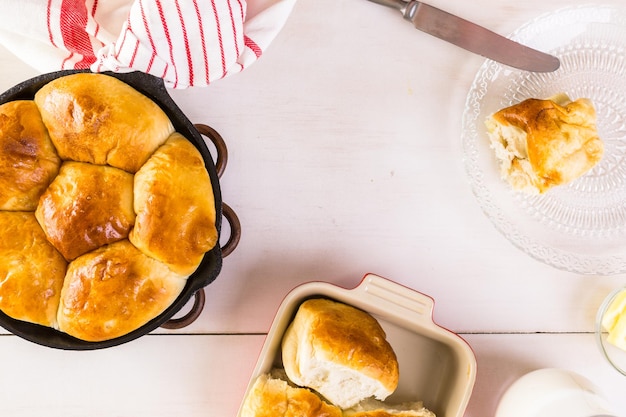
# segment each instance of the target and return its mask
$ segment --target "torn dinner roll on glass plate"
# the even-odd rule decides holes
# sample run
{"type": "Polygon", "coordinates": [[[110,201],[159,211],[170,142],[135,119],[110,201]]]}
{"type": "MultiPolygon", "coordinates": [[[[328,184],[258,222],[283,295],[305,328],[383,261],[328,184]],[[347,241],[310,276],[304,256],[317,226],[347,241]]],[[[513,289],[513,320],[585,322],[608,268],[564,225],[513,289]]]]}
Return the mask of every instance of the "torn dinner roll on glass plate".
{"type": "Polygon", "coordinates": [[[500,174],[513,189],[532,194],[541,194],[553,187],[566,184],[582,176],[594,167],[602,158],[604,146],[596,128],[596,113],[592,101],[583,97],[572,101],[566,94],[562,93],[546,99],[531,98],[500,110],[489,116],[485,122],[491,145],[499,164],[500,174]]]}

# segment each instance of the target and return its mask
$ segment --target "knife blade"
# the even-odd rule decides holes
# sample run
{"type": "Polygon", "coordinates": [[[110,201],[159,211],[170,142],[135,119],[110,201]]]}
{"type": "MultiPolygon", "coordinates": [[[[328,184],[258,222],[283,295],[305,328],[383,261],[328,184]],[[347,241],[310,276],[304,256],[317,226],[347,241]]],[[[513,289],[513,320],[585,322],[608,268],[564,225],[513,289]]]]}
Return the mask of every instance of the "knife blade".
{"type": "Polygon", "coordinates": [[[407,21],[412,22],[415,28],[484,57],[521,70],[536,72],[551,72],[559,69],[560,63],[558,58],[511,40],[486,28],[440,9],[418,1],[390,0],[369,0],[375,3],[399,10],[407,21]]]}

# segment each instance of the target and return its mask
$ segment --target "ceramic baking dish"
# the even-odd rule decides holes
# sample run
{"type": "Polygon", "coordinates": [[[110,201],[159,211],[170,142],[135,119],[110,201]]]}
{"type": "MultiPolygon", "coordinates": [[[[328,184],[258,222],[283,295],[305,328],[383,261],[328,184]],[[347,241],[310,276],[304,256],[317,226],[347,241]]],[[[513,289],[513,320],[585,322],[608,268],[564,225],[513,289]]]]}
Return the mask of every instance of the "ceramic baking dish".
{"type": "Polygon", "coordinates": [[[285,298],[279,308],[267,336],[246,392],[246,396],[257,377],[276,367],[282,367],[280,346],[282,337],[301,303],[307,299],[324,297],[351,305],[368,312],[378,320],[387,334],[388,341],[394,349],[399,360],[400,378],[398,388],[386,401],[390,403],[409,401],[423,401],[425,407],[434,412],[437,417],[462,417],[473,389],[476,375],[476,360],[472,349],[460,336],[436,324],[432,317],[434,300],[428,296],[373,274],[368,274],[355,289],[344,289],[328,283],[318,282],[307,283],[295,288],[285,298]]]}

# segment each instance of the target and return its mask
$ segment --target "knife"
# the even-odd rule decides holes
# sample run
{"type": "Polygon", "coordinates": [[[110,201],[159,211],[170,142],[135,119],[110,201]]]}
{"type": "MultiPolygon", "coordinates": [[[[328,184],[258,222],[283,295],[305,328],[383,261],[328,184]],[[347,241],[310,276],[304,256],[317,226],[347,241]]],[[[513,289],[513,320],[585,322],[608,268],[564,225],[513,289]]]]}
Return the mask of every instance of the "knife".
{"type": "Polygon", "coordinates": [[[467,50],[506,65],[523,70],[535,72],[551,72],[559,69],[560,63],[558,58],[518,43],[476,24],[437,8],[417,1],[391,0],[369,0],[375,3],[399,10],[407,21],[412,22],[415,28],[456,45],[467,50]]]}

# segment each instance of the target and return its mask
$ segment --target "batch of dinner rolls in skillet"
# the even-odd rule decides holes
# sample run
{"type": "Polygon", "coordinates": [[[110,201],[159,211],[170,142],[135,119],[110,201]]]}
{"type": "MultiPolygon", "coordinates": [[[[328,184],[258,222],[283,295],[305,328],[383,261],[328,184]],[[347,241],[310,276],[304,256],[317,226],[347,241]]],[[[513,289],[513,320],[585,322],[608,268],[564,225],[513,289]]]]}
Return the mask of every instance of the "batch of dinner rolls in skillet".
{"type": "Polygon", "coordinates": [[[435,417],[434,413],[424,407],[421,401],[409,402],[398,404],[385,401],[398,387],[400,370],[396,354],[386,338],[385,332],[377,320],[368,313],[347,304],[324,298],[313,298],[303,302],[299,307],[294,318],[283,335],[281,346],[281,366],[257,377],[243,402],[240,417],[346,417],[435,417]]]}
{"type": "Polygon", "coordinates": [[[0,105],[0,277],[0,310],[12,318],[54,328],[79,339],[89,341],[109,340],[126,334],[140,327],[163,312],[181,293],[189,276],[197,269],[204,255],[216,245],[218,235],[215,224],[216,209],[211,183],[203,158],[195,146],[175,130],[169,118],[157,104],[124,82],[106,74],[76,73],[57,78],[41,88],[31,100],[17,100],[0,105]]]}

